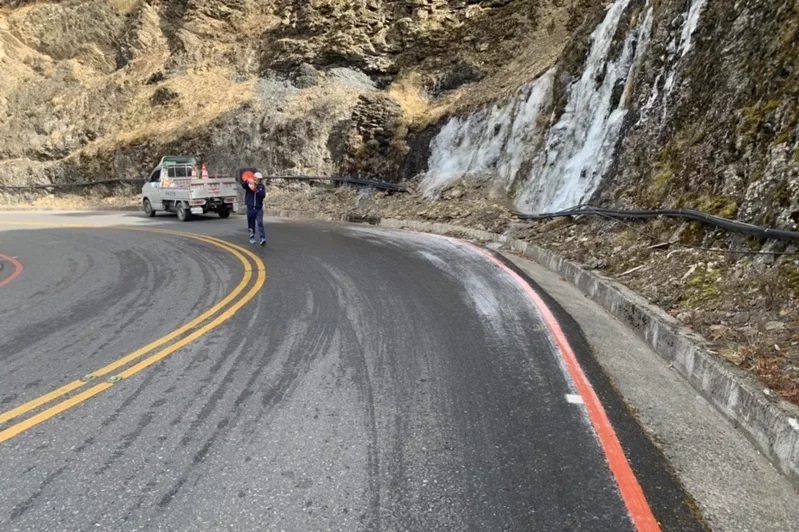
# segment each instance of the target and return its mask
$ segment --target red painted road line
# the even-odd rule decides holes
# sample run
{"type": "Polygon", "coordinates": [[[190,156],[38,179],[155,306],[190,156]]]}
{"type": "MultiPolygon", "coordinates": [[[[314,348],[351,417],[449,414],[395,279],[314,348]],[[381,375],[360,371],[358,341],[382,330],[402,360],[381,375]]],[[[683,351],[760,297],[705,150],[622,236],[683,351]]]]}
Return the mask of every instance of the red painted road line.
{"type": "Polygon", "coordinates": [[[554,339],[559,351],[577,390],[584,402],[610,468],[619,488],[620,492],[634,525],[638,531],[645,532],[660,531],[660,527],[652,512],[641,487],[627,460],[618,438],[600,401],[582,369],[560,325],[542,298],[523,278],[488,252],[467,242],[458,241],[478,252],[499,267],[515,280],[533,302],[542,316],[554,339]]]}
{"type": "Polygon", "coordinates": [[[10,283],[18,277],[20,276],[24,269],[23,265],[17,260],[11,257],[0,254],[0,259],[8,262],[12,264],[15,268],[14,272],[7,278],[1,281],[0,282],[0,287],[10,283]]]}

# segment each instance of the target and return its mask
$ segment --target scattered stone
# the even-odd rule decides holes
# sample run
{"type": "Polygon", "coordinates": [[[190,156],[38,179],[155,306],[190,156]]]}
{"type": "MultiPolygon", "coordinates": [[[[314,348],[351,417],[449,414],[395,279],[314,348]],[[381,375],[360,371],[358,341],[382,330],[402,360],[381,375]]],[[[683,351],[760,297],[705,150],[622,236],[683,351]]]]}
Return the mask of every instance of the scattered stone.
{"type": "Polygon", "coordinates": [[[297,72],[294,72],[290,78],[293,85],[300,89],[305,89],[313,87],[319,84],[321,79],[321,76],[318,70],[310,64],[304,63],[298,67],[297,72]]]}
{"type": "Polygon", "coordinates": [[[172,103],[179,99],[179,94],[171,89],[164,87],[159,87],[153,94],[150,99],[151,105],[156,106],[163,105],[167,105],[172,103]]]}
{"type": "Polygon", "coordinates": [[[711,336],[710,334],[712,340],[717,340],[725,336],[729,333],[729,328],[723,325],[710,325],[711,336]]]}
{"type": "Polygon", "coordinates": [[[726,359],[737,366],[741,365],[745,360],[746,357],[743,354],[739,349],[721,349],[720,354],[726,359]]]}
{"type": "Polygon", "coordinates": [[[593,270],[602,270],[607,269],[608,265],[607,260],[603,259],[592,258],[587,264],[587,268],[593,270]]]}
{"type": "Polygon", "coordinates": [[[444,191],[443,196],[446,199],[454,200],[452,199],[458,199],[462,197],[466,194],[465,190],[461,187],[455,187],[444,191]]]}
{"type": "Polygon", "coordinates": [[[750,319],[750,312],[738,312],[734,314],[728,321],[729,324],[734,325],[742,325],[748,323],[750,319]]]}
{"type": "Polygon", "coordinates": [[[150,76],[145,83],[148,85],[154,85],[159,83],[165,80],[167,78],[166,77],[162,71],[158,71],[150,76]]]}

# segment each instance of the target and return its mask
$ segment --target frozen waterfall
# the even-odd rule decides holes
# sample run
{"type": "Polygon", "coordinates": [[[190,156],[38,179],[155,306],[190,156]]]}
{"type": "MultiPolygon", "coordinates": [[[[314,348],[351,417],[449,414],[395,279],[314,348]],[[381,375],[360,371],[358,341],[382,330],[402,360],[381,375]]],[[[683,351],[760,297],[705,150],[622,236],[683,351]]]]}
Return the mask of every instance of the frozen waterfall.
{"type": "MultiPolygon", "coordinates": [[[[549,112],[557,68],[553,68],[533,82],[525,86],[512,101],[479,109],[467,117],[452,117],[432,142],[427,172],[421,182],[421,191],[427,197],[436,197],[443,189],[459,180],[473,176],[487,175],[507,191],[518,188],[517,209],[526,212],[540,212],[560,210],[583,203],[595,192],[612,161],[625,116],[634,72],[648,45],[653,21],[652,9],[647,3],[644,14],[640,12],[622,43],[614,42],[621,20],[631,12],[633,0],[616,0],[608,9],[602,22],[591,35],[591,45],[581,77],[568,88],[568,100],[557,122],[549,127],[550,117],[541,115],[549,112]]],[[[696,15],[686,17],[695,26],[696,15]]],[[[691,42],[684,39],[680,42],[689,48],[691,42]]],[[[706,0],[693,0],[700,4],[706,0]]]]}
{"type": "Polygon", "coordinates": [[[517,207],[520,211],[536,213],[557,211],[581,204],[592,196],[611,163],[626,111],[626,98],[636,61],[646,50],[652,26],[652,10],[648,9],[646,15],[627,36],[618,58],[609,57],[617,27],[631,0],[617,0],[609,9],[602,23],[592,34],[592,45],[581,78],[571,87],[568,102],[560,120],[550,130],[544,150],[536,158],[529,178],[517,200],[517,207]]]}
{"type": "Polygon", "coordinates": [[[421,190],[426,197],[433,197],[449,185],[465,177],[488,174],[496,175],[501,186],[510,187],[527,153],[534,148],[536,134],[540,132],[538,116],[550,100],[554,68],[521,89],[515,98],[506,103],[483,108],[464,118],[453,117],[447,122],[431,144],[431,155],[428,162],[428,171],[422,181],[421,190]]]}

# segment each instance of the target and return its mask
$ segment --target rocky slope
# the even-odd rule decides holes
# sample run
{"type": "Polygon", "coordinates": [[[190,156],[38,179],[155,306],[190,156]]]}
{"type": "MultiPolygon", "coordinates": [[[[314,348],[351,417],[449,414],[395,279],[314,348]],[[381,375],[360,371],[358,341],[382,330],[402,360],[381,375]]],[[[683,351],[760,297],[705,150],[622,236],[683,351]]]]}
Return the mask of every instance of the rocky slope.
{"type": "Polygon", "coordinates": [[[682,222],[624,224],[586,220],[540,224],[524,230],[513,226],[512,210],[543,213],[587,202],[618,207],[688,207],[757,224],[796,230],[799,216],[799,0],[421,0],[69,0],[58,2],[13,0],[0,7],[0,184],[67,182],[113,177],[140,177],[164,153],[193,153],[211,162],[211,170],[230,173],[239,165],[257,165],[269,173],[344,174],[405,181],[420,194],[405,198],[280,189],[274,200],[286,206],[454,221],[500,231],[512,229],[618,277],[717,341],[722,355],[754,371],[789,398],[799,402],[799,264],[796,246],[782,242],[745,238],[682,222]]]}
{"type": "Polygon", "coordinates": [[[55,182],[112,177],[139,177],[163,151],[195,153],[209,160],[219,171],[230,172],[239,164],[257,164],[273,172],[292,172],[382,174],[395,179],[407,152],[409,125],[431,121],[453,107],[464,91],[457,88],[492,75],[524,54],[529,69],[552,63],[567,41],[568,8],[559,0],[474,1],[290,0],[73,0],[50,2],[16,0],[0,10],[0,64],[4,82],[0,87],[0,183],[55,182]]]}

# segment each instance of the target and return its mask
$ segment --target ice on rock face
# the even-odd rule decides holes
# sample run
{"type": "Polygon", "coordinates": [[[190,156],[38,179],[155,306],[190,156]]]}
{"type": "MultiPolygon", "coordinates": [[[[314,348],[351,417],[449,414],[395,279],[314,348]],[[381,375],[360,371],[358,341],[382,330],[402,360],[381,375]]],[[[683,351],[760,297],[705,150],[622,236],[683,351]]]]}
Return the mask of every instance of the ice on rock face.
{"type": "MultiPolygon", "coordinates": [[[[646,121],[652,111],[658,103],[668,101],[677,82],[678,72],[682,64],[682,59],[691,51],[693,43],[693,36],[700,22],[702,12],[706,4],[706,0],[691,0],[687,11],[684,16],[679,37],[675,37],[670,41],[666,51],[668,55],[667,67],[664,72],[658,74],[653,85],[652,94],[641,110],[641,122],[646,121]],[[665,80],[662,91],[658,89],[658,84],[665,74],[665,80]]],[[[660,117],[661,122],[667,118],[668,107],[664,105],[660,117]]]]}
{"type": "MultiPolygon", "coordinates": [[[[521,211],[534,213],[560,210],[586,202],[596,190],[612,162],[624,119],[628,111],[627,105],[637,64],[646,52],[653,23],[652,8],[647,5],[645,14],[637,18],[620,47],[613,44],[620,22],[629,11],[633,0],[616,0],[608,9],[603,21],[592,33],[591,45],[581,77],[569,87],[567,104],[557,122],[550,127],[542,124],[542,113],[548,112],[557,66],[521,89],[516,97],[507,102],[483,108],[466,117],[452,117],[443,127],[432,143],[427,172],[421,182],[421,192],[431,199],[453,183],[471,176],[488,175],[506,191],[517,190],[516,207],[521,211]],[[533,170],[521,174],[522,167],[533,170]]],[[[684,24],[694,29],[683,30],[689,37],[697,25],[701,5],[693,10],[694,4],[703,4],[705,0],[695,0],[684,24]]],[[[674,45],[677,53],[690,48],[690,40],[683,39],[674,45]]],[[[652,105],[659,98],[653,95],[652,105]]]]}
{"type": "Polygon", "coordinates": [[[706,3],[706,0],[692,0],[687,16],[682,28],[680,49],[681,51],[681,57],[686,55],[691,49],[693,35],[697,28],[699,23],[701,14],[706,3]]]}
{"type": "Polygon", "coordinates": [[[509,102],[481,109],[465,118],[453,117],[444,126],[431,144],[431,155],[428,162],[428,171],[422,181],[421,190],[426,197],[434,197],[443,189],[462,178],[489,173],[496,174],[501,186],[508,187],[515,178],[527,152],[534,143],[534,138],[538,130],[538,117],[550,99],[554,68],[522,88],[517,96],[509,102]]]}
{"type": "Polygon", "coordinates": [[[519,107],[512,124],[509,137],[505,149],[507,155],[500,159],[499,176],[508,187],[516,177],[528,151],[534,149],[534,139],[540,132],[539,117],[551,99],[552,82],[554,75],[554,69],[552,69],[530,87],[530,96],[519,107]]]}
{"type": "Polygon", "coordinates": [[[609,9],[603,21],[592,35],[592,45],[581,78],[571,86],[568,102],[560,120],[550,130],[544,150],[534,160],[533,169],[515,204],[520,211],[536,213],[557,211],[578,205],[591,197],[611,163],[627,109],[626,98],[636,62],[645,52],[651,31],[652,13],[650,8],[635,29],[628,34],[618,57],[610,57],[613,37],[630,0],[617,0],[609,9]]]}

